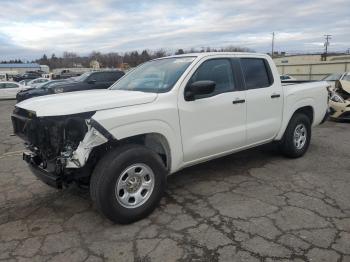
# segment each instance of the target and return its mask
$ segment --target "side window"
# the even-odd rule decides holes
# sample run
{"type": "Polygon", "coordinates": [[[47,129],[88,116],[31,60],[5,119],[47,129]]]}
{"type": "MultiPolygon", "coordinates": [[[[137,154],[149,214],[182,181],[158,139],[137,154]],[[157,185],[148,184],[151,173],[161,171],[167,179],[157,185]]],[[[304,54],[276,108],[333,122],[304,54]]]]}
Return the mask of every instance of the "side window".
{"type": "Polygon", "coordinates": [[[17,84],[13,83],[8,83],[4,84],[5,86],[5,88],[16,88],[19,86],[17,84]]]}
{"type": "Polygon", "coordinates": [[[241,63],[243,71],[246,87],[248,89],[253,89],[269,87],[273,82],[271,71],[267,62],[265,59],[255,58],[241,58],[241,63]]]}
{"type": "MultiPolygon", "coordinates": [[[[198,81],[210,80],[215,82],[216,84],[215,90],[213,94],[209,95],[211,96],[226,92],[230,92],[234,90],[234,82],[232,70],[231,63],[229,59],[211,59],[213,60],[208,60],[202,63],[197,70],[193,75],[189,81],[188,85],[198,81]]],[[[208,97],[208,95],[204,96],[208,97]]]]}
{"type": "Polygon", "coordinates": [[[104,82],[109,80],[107,80],[108,78],[108,73],[103,72],[99,72],[99,73],[92,74],[89,78],[90,80],[94,79],[92,80],[96,80],[96,82],[104,82]]]}
{"type": "Polygon", "coordinates": [[[115,82],[116,81],[121,77],[121,73],[119,72],[109,72],[107,75],[106,81],[111,81],[115,82]]]}

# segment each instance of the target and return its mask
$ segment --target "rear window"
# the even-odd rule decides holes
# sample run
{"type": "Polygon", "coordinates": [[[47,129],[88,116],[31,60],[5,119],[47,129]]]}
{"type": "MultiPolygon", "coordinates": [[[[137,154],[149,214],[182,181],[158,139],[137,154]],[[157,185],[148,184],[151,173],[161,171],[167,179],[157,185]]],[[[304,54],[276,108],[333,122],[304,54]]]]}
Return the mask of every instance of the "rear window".
{"type": "Polygon", "coordinates": [[[255,58],[242,58],[241,61],[246,87],[248,89],[253,89],[269,87],[273,82],[272,74],[267,61],[265,59],[255,58]]]}

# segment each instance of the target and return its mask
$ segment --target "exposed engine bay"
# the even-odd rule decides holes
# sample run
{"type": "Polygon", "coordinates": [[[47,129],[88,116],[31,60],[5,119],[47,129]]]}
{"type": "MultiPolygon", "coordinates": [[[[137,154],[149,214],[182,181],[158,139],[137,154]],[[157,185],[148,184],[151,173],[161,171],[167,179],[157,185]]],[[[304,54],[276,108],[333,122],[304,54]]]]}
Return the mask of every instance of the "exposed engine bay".
{"type": "Polygon", "coordinates": [[[74,180],[78,180],[86,176],[84,170],[88,168],[86,165],[93,149],[107,142],[108,140],[108,135],[104,129],[90,117],[96,112],[89,112],[73,115],[42,117],[36,117],[35,113],[20,108],[16,108],[12,116],[12,120],[15,134],[21,137],[25,142],[26,148],[29,152],[24,153],[23,158],[34,168],[38,168],[41,172],[45,171],[49,177],[53,177],[55,181],[59,184],[57,187],[61,187],[63,183],[68,183],[74,180]],[[106,134],[102,136],[101,132],[106,134]]]}

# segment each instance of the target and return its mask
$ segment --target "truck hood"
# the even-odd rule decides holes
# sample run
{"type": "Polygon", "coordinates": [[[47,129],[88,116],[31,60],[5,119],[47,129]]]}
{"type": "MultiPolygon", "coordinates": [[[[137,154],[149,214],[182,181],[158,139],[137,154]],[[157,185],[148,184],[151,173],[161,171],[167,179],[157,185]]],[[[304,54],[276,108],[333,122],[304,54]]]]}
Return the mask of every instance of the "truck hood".
{"type": "Polygon", "coordinates": [[[15,106],[23,109],[35,112],[37,117],[68,115],[101,110],[143,104],[152,102],[156,99],[157,95],[156,93],[148,93],[136,91],[113,90],[106,89],[102,90],[80,91],[77,92],[65,93],[32,98],[19,103],[15,106]]]}

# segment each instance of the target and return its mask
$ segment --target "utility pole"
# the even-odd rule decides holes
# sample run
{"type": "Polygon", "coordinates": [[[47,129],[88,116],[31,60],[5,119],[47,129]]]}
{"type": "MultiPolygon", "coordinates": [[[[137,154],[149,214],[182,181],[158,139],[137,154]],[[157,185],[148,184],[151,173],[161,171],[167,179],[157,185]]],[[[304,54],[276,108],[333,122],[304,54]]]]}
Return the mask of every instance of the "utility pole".
{"type": "Polygon", "coordinates": [[[327,35],[329,34],[323,36],[325,36],[325,44],[324,42],[325,49],[324,60],[327,61],[328,47],[330,44],[330,40],[332,39],[331,36],[333,35],[327,35]]]}
{"type": "Polygon", "coordinates": [[[273,31],[272,35],[272,39],[271,54],[272,59],[274,55],[274,46],[275,34],[273,31]]]}

